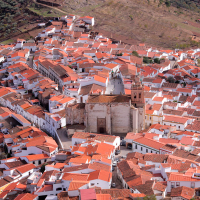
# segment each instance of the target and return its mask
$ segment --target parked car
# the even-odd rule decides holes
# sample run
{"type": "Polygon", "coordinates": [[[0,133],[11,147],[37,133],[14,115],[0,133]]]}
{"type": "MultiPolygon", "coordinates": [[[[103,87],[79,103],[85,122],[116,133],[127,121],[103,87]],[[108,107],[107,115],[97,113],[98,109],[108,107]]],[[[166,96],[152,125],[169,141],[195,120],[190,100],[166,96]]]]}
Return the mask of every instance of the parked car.
{"type": "Polygon", "coordinates": [[[120,157],[126,159],[126,156],[124,155],[120,157]]]}
{"type": "Polygon", "coordinates": [[[117,162],[115,160],[112,164],[113,167],[117,166],[117,162]]]}
{"type": "Polygon", "coordinates": [[[128,144],[127,149],[132,149],[132,145],[130,144],[128,144]]]}
{"type": "Polygon", "coordinates": [[[126,146],[126,141],[124,140],[123,139],[120,143],[121,146],[126,146]]]}
{"type": "Polygon", "coordinates": [[[120,154],[120,150],[116,150],[115,152],[115,156],[116,155],[120,154]]]}
{"type": "Polygon", "coordinates": [[[116,187],[116,183],[112,183],[112,187],[115,188],[116,187]]]}

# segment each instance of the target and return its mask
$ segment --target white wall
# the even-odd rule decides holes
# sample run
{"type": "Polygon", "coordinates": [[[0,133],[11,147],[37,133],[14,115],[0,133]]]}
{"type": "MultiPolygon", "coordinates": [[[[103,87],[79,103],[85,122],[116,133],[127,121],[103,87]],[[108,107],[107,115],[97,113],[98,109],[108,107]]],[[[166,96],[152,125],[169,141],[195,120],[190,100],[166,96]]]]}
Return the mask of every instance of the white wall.
{"type": "Polygon", "coordinates": [[[132,146],[133,153],[134,152],[138,152],[143,154],[150,153],[155,153],[159,154],[159,150],[149,147],[139,143],[133,141],[132,146]],[[137,148],[136,146],[137,144],[137,148]]]}
{"type": "Polygon", "coordinates": [[[107,182],[102,180],[96,179],[95,180],[91,180],[90,182],[91,186],[91,188],[96,187],[101,187],[101,189],[110,189],[111,185],[111,182],[107,182]]]}

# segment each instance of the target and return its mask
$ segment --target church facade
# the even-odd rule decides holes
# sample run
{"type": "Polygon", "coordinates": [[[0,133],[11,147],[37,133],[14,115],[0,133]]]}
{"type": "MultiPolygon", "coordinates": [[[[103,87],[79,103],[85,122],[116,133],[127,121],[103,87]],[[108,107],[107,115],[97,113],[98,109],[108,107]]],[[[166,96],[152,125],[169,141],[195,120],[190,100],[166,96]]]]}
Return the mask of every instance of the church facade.
{"type": "Polygon", "coordinates": [[[131,95],[90,95],[85,105],[85,121],[86,131],[95,133],[116,134],[132,132],[139,132],[144,129],[145,121],[145,110],[144,91],[143,84],[142,86],[138,79],[134,82],[131,89],[131,95]]]}

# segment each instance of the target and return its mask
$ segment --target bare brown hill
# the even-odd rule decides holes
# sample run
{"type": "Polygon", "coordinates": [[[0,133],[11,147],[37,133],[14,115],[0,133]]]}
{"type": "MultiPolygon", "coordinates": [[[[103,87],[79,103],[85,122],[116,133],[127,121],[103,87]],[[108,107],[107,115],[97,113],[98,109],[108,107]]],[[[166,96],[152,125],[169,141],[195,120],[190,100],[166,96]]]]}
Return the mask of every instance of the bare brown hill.
{"type": "Polygon", "coordinates": [[[45,0],[38,0],[41,3],[37,3],[37,0],[27,1],[25,0],[0,0],[0,2],[5,2],[0,7],[3,8],[7,5],[15,6],[13,12],[15,14],[9,15],[5,13],[1,16],[4,21],[0,25],[0,40],[8,39],[9,37],[18,32],[27,30],[27,24],[33,23],[33,15],[36,22],[39,17],[40,21],[48,17],[53,17],[70,13],[82,16],[86,15],[95,16],[95,25],[92,30],[101,32],[108,36],[126,43],[135,43],[144,42],[152,46],[167,48],[173,48],[177,47],[182,48],[188,47],[195,44],[191,42],[191,35],[200,35],[200,23],[196,21],[199,19],[200,5],[196,0],[122,0],[45,0]],[[21,21],[17,20],[21,16],[21,21]],[[27,10],[31,11],[31,15],[27,10]]]}
{"type": "Polygon", "coordinates": [[[113,0],[69,0],[65,1],[61,0],[57,0],[62,4],[61,9],[66,11],[70,13],[81,15],[90,15],[95,17],[96,24],[94,28],[95,30],[99,30],[108,34],[109,37],[112,34],[116,34],[121,37],[122,41],[133,41],[144,42],[151,45],[156,46],[161,46],[167,48],[173,48],[180,45],[186,44],[190,44],[190,39],[193,34],[193,32],[200,33],[199,24],[194,20],[198,19],[199,15],[196,11],[184,8],[175,8],[172,4],[168,5],[164,1],[158,0],[119,0],[121,1],[113,0]]]}

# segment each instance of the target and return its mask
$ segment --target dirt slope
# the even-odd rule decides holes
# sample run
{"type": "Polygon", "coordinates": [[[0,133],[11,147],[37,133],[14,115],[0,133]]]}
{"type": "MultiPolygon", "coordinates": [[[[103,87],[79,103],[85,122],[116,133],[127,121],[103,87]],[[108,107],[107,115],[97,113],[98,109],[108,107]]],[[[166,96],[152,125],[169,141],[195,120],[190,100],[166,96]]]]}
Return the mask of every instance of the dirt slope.
{"type": "Polygon", "coordinates": [[[135,41],[144,42],[154,46],[160,46],[169,48],[173,48],[180,44],[190,43],[190,38],[193,32],[200,33],[199,24],[194,21],[199,18],[199,14],[192,11],[181,8],[178,9],[172,6],[167,7],[165,3],[160,4],[160,1],[156,0],[119,0],[121,1],[113,0],[68,0],[64,1],[62,0],[58,0],[62,5],[60,8],[70,13],[82,15],[89,15],[94,16],[96,21],[95,30],[101,30],[109,35],[113,34],[117,34],[120,38],[126,42],[135,41]],[[192,23],[185,23],[189,21],[192,23]]]}

